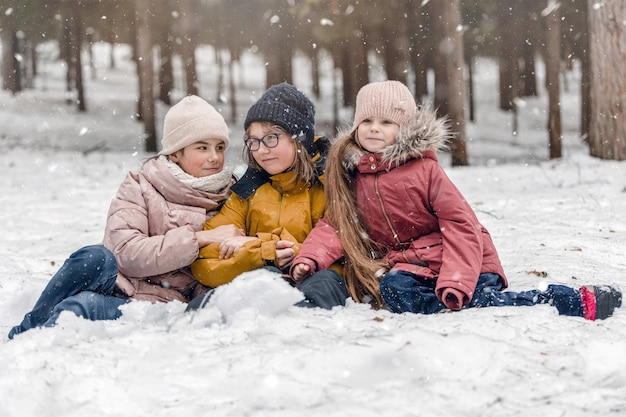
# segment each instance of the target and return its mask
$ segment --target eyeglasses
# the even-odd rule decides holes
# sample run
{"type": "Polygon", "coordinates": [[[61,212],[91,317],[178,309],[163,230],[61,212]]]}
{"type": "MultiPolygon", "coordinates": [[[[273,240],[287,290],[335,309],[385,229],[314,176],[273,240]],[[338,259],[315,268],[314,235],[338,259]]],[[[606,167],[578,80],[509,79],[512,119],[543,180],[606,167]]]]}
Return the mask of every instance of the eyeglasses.
{"type": "Polygon", "coordinates": [[[282,133],[271,133],[266,135],[259,139],[255,138],[246,138],[245,143],[246,147],[251,151],[256,151],[260,149],[260,144],[263,143],[266,148],[273,148],[277,146],[279,142],[279,138],[282,133]]]}

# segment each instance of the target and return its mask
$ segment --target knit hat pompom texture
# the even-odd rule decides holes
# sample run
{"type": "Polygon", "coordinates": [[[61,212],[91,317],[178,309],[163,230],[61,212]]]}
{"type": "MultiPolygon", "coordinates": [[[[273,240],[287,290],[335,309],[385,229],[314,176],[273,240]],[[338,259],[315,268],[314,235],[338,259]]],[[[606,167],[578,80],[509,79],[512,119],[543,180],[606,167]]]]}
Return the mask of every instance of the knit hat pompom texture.
{"type": "Polygon", "coordinates": [[[371,83],[364,86],[359,90],[356,100],[355,113],[353,125],[351,130],[353,131],[366,119],[372,117],[382,117],[392,121],[401,126],[405,126],[414,120],[417,114],[417,108],[415,100],[409,89],[402,83],[398,81],[384,81],[371,83]]]}
{"type": "Polygon", "coordinates": [[[211,138],[223,140],[227,148],[230,142],[228,132],[228,128],[223,117],[214,107],[204,100],[195,95],[191,95],[184,98],[170,109],[165,116],[164,121],[162,144],[162,149],[158,155],[169,155],[183,148],[201,140],[211,138]]]}
{"type": "Polygon", "coordinates": [[[256,103],[251,106],[247,114],[244,124],[244,128],[246,131],[252,122],[268,122],[273,123],[279,126],[302,142],[309,151],[313,149],[315,116],[315,106],[308,98],[295,87],[287,83],[283,83],[270,87],[260,98],[256,103]]]}

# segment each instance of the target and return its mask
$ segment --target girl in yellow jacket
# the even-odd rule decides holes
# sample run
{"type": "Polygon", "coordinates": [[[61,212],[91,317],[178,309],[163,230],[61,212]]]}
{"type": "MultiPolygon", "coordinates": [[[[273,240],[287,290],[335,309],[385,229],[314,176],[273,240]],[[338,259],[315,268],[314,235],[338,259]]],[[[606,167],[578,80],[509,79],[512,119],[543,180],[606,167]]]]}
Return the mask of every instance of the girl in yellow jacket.
{"type": "MultiPolygon", "coordinates": [[[[269,88],[249,110],[244,123],[245,133],[244,159],[248,166],[247,173],[230,189],[233,193],[217,215],[206,222],[204,228],[208,230],[224,225],[233,224],[243,230],[246,235],[229,238],[220,243],[207,246],[201,250],[198,258],[192,265],[192,271],[198,282],[213,288],[228,283],[241,273],[265,267],[286,273],[305,238],[324,214],[325,200],[321,177],[329,142],[326,137],[314,137],[314,104],[291,84],[283,83],[269,88]]],[[[304,294],[303,306],[330,308],[337,305],[344,305],[348,295],[343,279],[335,270],[327,270],[313,275],[306,280],[295,284],[304,294]]],[[[209,295],[191,301],[189,309],[194,309],[204,305],[208,301],[209,295]]]]}

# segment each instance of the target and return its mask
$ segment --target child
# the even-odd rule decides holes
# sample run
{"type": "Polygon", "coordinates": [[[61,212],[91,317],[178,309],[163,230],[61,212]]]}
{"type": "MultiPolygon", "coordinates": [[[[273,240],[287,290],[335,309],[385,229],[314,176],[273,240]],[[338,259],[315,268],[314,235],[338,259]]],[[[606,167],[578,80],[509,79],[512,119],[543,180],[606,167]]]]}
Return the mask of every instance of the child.
{"type": "Polygon", "coordinates": [[[291,274],[297,280],[345,256],[345,280],[352,296],[356,301],[371,301],[376,308],[386,305],[392,312],[435,313],[444,309],[459,310],[464,307],[551,304],[563,315],[582,316],[590,320],[607,318],[621,303],[621,293],[610,287],[583,287],[577,290],[561,285],[550,285],[546,291],[500,292],[507,287],[507,281],[497,253],[489,233],[479,222],[470,206],[439,165],[435,152],[442,148],[450,135],[444,122],[425,109],[418,110],[411,92],[400,82],[388,81],[366,85],[358,93],[352,130],[338,139],[329,152],[326,168],[327,206],[325,217],[310,234],[293,263],[291,274]]]}
{"type": "MultiPolygon", "coordinates": [[[[213,288],[227,283],[243,272],[267,266],[286,273],[300,245],[324,213],[325,201],[320,175],[329,143],[326,138],[314,136],[314,104],[291,84],[283,83],[269,88],[249,110],[244,123],[245,133],[244,159],[249,167],[246,173],[232,188],[233,193],[219,213],[205,223],[205,229],[209,230],[221,225],[232,224],[244,230],[246,236],[234,237],[202,249],[197,261],[192,264],[192,271],[198,281],[213,288]]],[[[329,308],[338,305],[344,305],[348,295],[342,277],[334,270],[327,270],[296,284],[306,297],[303,306],[329,308]]],[[[189,310],[204,306],[208,300],[208,296],[189,303],[189,310]]]]}
{"type": "Polygon", "coordinates": [[[196,258],[200,247],[212,242],[218,242],[225,238],[240,235],[241,231],[233,226],[227,226],[211,231],[202,231],[203,223],[216,213],[228,196],[230,187],[234,182],[231,172],[224,169],[224,153],[229,144],[228,130],[223,118],[210,104],[195,96],[188,96],[171,108],[165,116],[162,144],[163,148],[158,157],[148,160],[139,171],[130,172],[121,185],[110,206],[103,245],[87,246],[76,251],[50,280],[31,312],[26,314],[21,324],[13,327],[8,336],[11,340],[16,335],[34,327],[53,326],[63,310],[93,320],[117,319],[122,313],[118,308],[132,299],[165,302],[175,300],[185,302],[207,290],[194,280],[188,267],[196,258]]]}

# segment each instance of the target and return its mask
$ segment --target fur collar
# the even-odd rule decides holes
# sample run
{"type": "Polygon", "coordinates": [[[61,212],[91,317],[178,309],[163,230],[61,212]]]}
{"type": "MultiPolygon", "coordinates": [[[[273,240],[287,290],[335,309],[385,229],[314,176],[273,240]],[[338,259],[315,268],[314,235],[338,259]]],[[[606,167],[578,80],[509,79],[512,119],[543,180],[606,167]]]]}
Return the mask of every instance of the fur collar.
{"type": "MultiPolygon", "coordinates": [[[[401,126],[397,141],[392,145],[384,149],[381,155],[381,161],[391,166],[401,165],[410,159],[418,159],[423,157],[426,151],[436,151],[447,149],[447,143],[451,136],[447,119],[438,118],[433,110],[426,108],[420,108],[413,122],[405,126],[401,126]]],[[[354,141],[352,145],[347,148],[343,158],[344,167],[349,171],[354,169],[362,158],[367,152],[354,141]]],[[[354,133],[349,130],[344,130],[337,135],[338,141],[346,139],[354,133]]]]}

